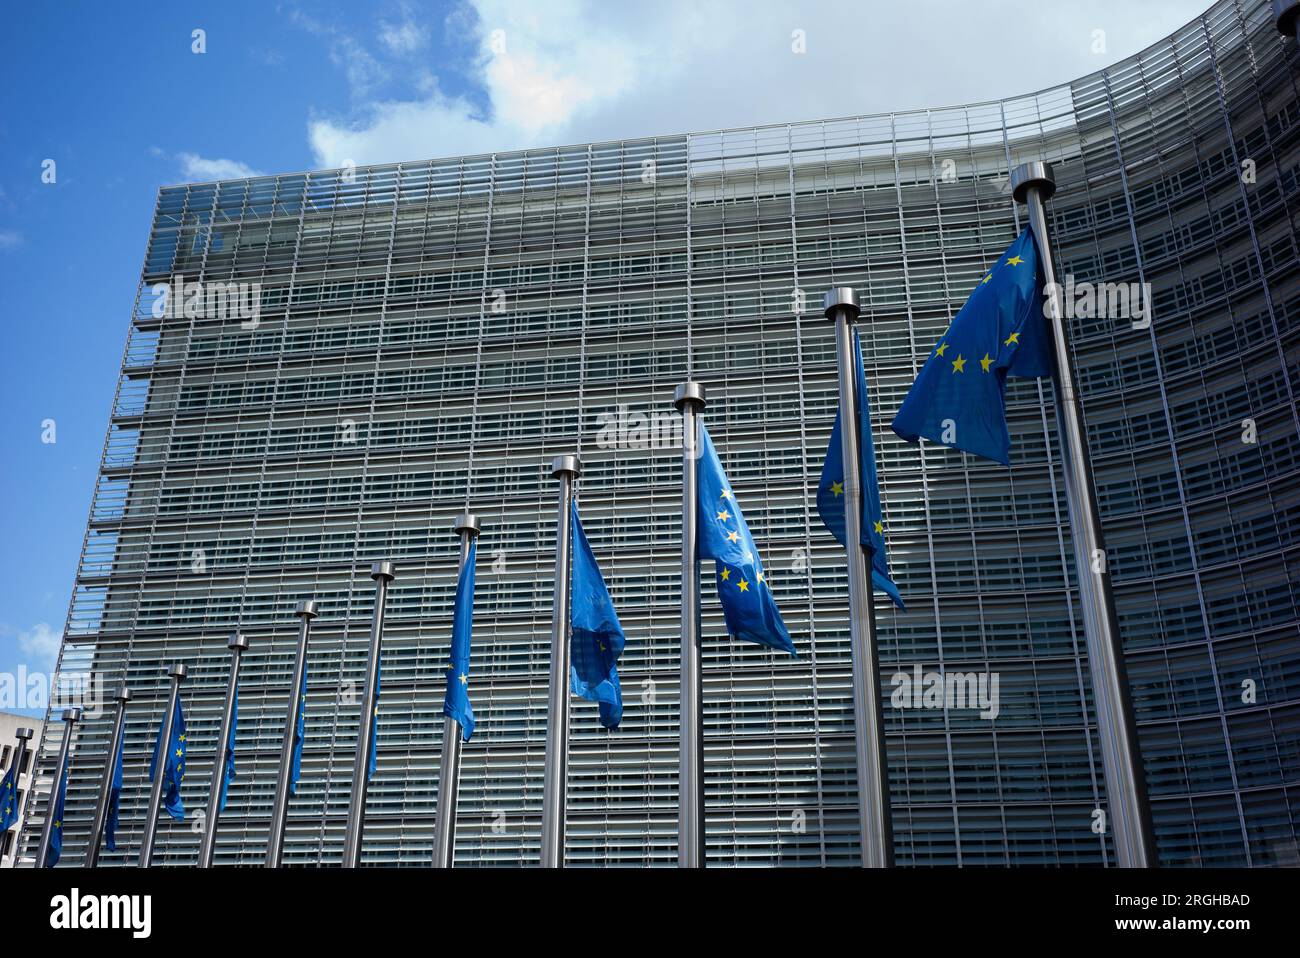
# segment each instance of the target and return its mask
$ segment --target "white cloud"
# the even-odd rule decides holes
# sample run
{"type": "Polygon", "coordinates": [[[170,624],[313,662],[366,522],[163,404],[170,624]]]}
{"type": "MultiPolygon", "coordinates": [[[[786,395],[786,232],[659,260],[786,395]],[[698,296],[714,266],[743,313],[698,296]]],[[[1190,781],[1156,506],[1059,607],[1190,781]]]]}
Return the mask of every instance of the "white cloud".
{"type": "Polygon", "coordinates": [[[428,28],[417,23],[407,15],[400,23],[394,24],[387,21],[380,21],[379,37],[382,43],[395,55],[410,55],[426,46],[429,39],[428,28]]]}
{"type": "Polygon", "coordinates": [[[175,156],[181,164],[182,172],[186,181],[195,182],[202,182],[229,179],[237,179],[264,175],[243,162],[221,158],[206,158],[193,153],[181,152],[175,156]]]}
{"type": "Polygon", "coordinates": [[[19,649],[29,659],[28,664],[34,669],[47,672],[52,670],[56,662],[61,638],[47,623],[38,623],[29,630],[19,632],[17,638],[19,649]]]}
{"type": "Polygon", "coordinates": [[[336,26],[324,23],[294,8],[290,13],[290,18],[293,23],[328,42],[331,62],[344,70],[353,98],[363,98],[389,79],[388,70],[356,39],[336,26]]]}
{"type": "MultiPolygon", "coordinates": [[[[314,114],[307,127],[316,162],[324,166],[393,161],[904,110],[1026,94],[1100,69],[1163,37],[1201,12],[1206,0],[1150,0],[1138,10],[1129,0],[1102,0],[1085,6],[1026,5],[1010,0],[991,0],[973,17],[969,3],[950,0],[891,5],[832,0],[800,9],[778,0],[706,5],[694,0],[662,0],[651,10],[639,5],[557,0],[540,9],[503,0],[466,0],[445,22],[478,52],[474,76],[489,104],[487,115],[469,99],[445,95],[435,82],[414,83],[411,97],[357,98],[348,111],[314,114]],[[794,30],[804,30],[807,53],[792,52],[794,30]],[[1096,29],[1106,31],[1106,53],[1093,53],[1096,29]]],[[[390,51],[407,53],[399,30],[389,38],[381,29],[381,38],[390,51]]],[[[320,28],[336,48],[346,43],[335,29],[320,28]]]]}

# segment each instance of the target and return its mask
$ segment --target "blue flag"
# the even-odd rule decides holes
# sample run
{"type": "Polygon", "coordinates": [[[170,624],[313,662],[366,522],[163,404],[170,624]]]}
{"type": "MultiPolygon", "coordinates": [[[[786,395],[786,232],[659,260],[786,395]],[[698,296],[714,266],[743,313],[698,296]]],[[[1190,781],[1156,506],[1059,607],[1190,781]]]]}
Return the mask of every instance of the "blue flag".
{"type": "Polygon", "coordinates": [[[298,702],[292,750],[289,789],[291,795],[296,795],[297,786],[301,773],[301,767],[303,748],[305,737],[305,724],[307,677],[306,666],[304,662],[302,680],[298,693],[298,702]]]}
{"type": "Polygon", "coordinates": [[[731,490],[708,432],[701,421],[699,428],[698,496],[697,501],[698,553],[701,559],[713,558],[716,563],[716,584],[729,634],[739,639],[755,642],[798,656],[765,578],[755,544],[731,490]]]}
{"type": "MultiPolygon", "coordinates": [[[[860,541],[872,559],[872,580],[874,587],[886,593],[900,609],[905,608],[898,589],[890,577],[887,559],[871,422],[869,397],[858,334],[853,330],[853,349],[856,372],[855,388],[859,458],[859,473],[862,483],[861,498],[860,541]]],[[[817,509],[823,523],[838,542],[845,544],[846,504],[849,497],[845,488],[840,415],[837,411],[817,492],[817,509]]]]}
{"type": "Polygon", "coordinates": [[[225,764],[219,798],[218,813],[223,812],[226,804],[227,792],[231,781],[236,778],[235,759],[235,748],[238,711],[238,691],[236,686],[231,719],[231,723],[224,756],[225,764]]]}
{"type": "Polygon", "coordinates": [[[977,286],[923,366],[891,425],[902,439],[915,443],[920,437],[1009,465],[1010,441],[1005,412],[1005,384],[1007,376],[1040,377],[1052,375],[1050,341],[1043,313],[1043,282],[1036,245],[1029,229],[1020,235],[977,286]]]}
{"type": "Polygon", "coordinates": [[[19,814],[16,784],[17,775],[18,753],[16,753],[13,763],[0,782],[0,833],[5,832],[15,824],[19,814]]]}
{"type": "Polygon", "coordinates": [[[471,537],[465,562],[459,574],[455,602],[449,667],[446,673],[446,688],[443,709],[443,714],[454,719],[460,724],[464,741],[469,741],[475,726],[475,717],[468,695],[468,680],[471,651],[471,637],[476,571],[476,540],[471,537]]]}
{"type": "Polygon", "coordinates": [[[381,676],[379,663],[376,668],[375,706],[373,714],[370,719],[371,723],[371,731],[367,773],[367,782],[372,778],[377,768],[377,757],[378,705],[380,690],[380,680],[381,676]]]}
{"type": "MultiPolygon", "coordinates": [[[[186,727],[179,696],[176,702],[171,733],[162,767],[164,805],[168,814],[176,820],[184,820],[184,807],[180,792],[184,772],[186,749],[186,727]]],[[[165,716],[160,723],[149,771],[149,781],[153,782],[158,766],[159,755],[165,721],[165,716]]]]}
{"type": "Polygon", "coordinates": [[[61,858],[63,840],[65,805],[69,769],[65,768],[59,782],[57,792],[52,811],[52,824],[50,834],[50,839],[45,860],[44,867],[53,868],[61,858]]]}
{"type": "Polygon", "coordinates": [[[620,725],[623,707],[620,682],[616,666],[626,640],[606,585],[581,525],[575,500],[571,503],[572,585],[571,620],[571,692],[599,705],[599,720],[606,729],[613,729],[620,725]]]}
{"type": "Polygon", "coordinates": [[[116,851],[115,835],[119,820],[120,799],[123,786],[123,773],[125,734],[123,734],[115,756],[106,815],[105,834],[106,846],[109,851],[116,851]]]}

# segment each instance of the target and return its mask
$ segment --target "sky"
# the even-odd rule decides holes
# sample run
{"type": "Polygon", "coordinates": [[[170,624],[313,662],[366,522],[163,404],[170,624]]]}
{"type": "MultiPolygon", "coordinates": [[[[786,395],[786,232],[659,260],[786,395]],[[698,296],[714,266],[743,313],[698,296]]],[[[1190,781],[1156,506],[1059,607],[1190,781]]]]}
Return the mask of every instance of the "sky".
{"type": "Polygon", "coordinates": [[[1137,52],[1202,13],[1210,0],[1095,0],[1089,3],[830,0],[807,2],[656,0],[655,4],[578,0],[415,2],[73,2],[9,7],[0,45],[0,502],[0,710],[25,711],[22,698],[4,702],[5,676],[52,671],[66,616],[158,187],[178,183],[834,117],[1001,98],[1067,82],[1137,52]]]}

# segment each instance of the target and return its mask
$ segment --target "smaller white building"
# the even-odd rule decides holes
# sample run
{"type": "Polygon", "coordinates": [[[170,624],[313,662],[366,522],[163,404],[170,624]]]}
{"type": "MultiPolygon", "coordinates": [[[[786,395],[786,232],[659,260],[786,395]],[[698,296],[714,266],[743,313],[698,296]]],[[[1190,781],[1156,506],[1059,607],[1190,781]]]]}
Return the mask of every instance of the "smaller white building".
{"type": "Polygon", "coordinates": [[[17,732],[18,728],[31,728],[34,734],[27,742],[27,749],[18,778],[17,789],[20,813],[17,823],[0,836],[0,868],[10,868],[15,866],[16,838],[23,826],[22,810],[25,805],[32,783],[32,770],[36,760],[35,751],[41,740],[43,719],[0,711],[0,780],[7,773],[15,757],[18,745],[17,732]]]}

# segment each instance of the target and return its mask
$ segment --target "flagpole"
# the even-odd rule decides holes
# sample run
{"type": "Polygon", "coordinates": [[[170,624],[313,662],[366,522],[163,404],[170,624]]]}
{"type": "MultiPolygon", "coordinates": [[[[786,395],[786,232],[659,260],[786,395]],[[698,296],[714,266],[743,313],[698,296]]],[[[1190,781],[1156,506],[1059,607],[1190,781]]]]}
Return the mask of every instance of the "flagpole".
{"type": "Polygon", "coordinates": [[[316,600],[308,599],[298,602],[294,614],[301,620],[292,683],[287,709],[277,779],[277,785],[264,868],[280,868],[283,850],[292,772],[292,757],[299,711],[303,706],[301,700],[311,622],[319,613],[316,600]]]}
{"type": "Polygon", "coordinates": [[[562,868],[564,864],[567,787],[570,652],[571,526],[573,483],[581,473],[581,461],[577,455],[565,455],[553,459],[552,475],[559,479],[555,575],[548,709],[540,862],[545,868],[562,868]]]}
{"type": "Polygon", "coordinates": [[[364,824],[364,815],[368,786],[368,766],[371,744],[375,734],[375,712],[377,707],[380,658],[386,599],[389,584],[395,577],[394,565],[390,560],[373,563],[370,575],[376,583],[376,592],[356,753],[342,866],[352,868],[358,867],[364,824]]]}
{"type": "MultiPolygon", "coordinates": [[[[433,868],[452,868],[454,863],[455,835],[462,735],[461,723],[449,716],[444,716],[444,724],[433,850],[433,868]]],[[[452,530],[460,536],[460,557],[458,570],[462,573],[468,559],[471,544],[481,531],[476,514],[466,513],[458,517],[452,530]]]]}
{"type": "Polygon", "coordinates": [[[702,660],[700,618],[700,564],[698,555],[697,502],[698,497],[699,417],[706,405],[705,387],[700,383],[689,381],[677,386],[673,404],[681,412],[683,423],[682,485],[681,641],[679,693],[679,739],[678,868],[699,868],[705,866],[705,821],[702,702],[702,660]]]}
{"type": "Polygon", "coordinates": [[[116,758],[123,739],[125,714],[126,707],[132,696],[130,689],[123,685],[115,696],[118,706],[108,757],[105,774],[100,786],[95,815],[84,867],[92,868],[98,866],[101,846],[105,828],[116,764],[116,758]]]}
{"type": "Polygon", "coordinates": [[[44,868],[52,838],[55,808],[59,789],[68,768],[71,742],[75,724],[81,719],[82,709],[78,707],[64,709],[61,720],[65,723],[57,767],[43,825],[35,864],[35,868],[44,868]]]}
{"type": "Polygon", "coordinates": [[[1084,423],[1070,359],[1068,333],[1061,310],[1043,203],[1054,194],[1056,186],[1051,166],[1038,160],[1016,167],[1010,179],[1015,200],[1026,205],[1049,295],[1047,312],[1052,331],[1055,372],[1053,379],[1058,422],[1062,436],[1065,485],[1085,635],[1094,694],[1111,824],[1119,867],[1153,867],[1156,863],[1147,795],[1115,608],[1089,454],[1084,437],[1084,423]]]}
{"type": "Polygon", "coordinates": [[[231,724],[234,717],[239,669],[242,655],[249,647],[249,638],[239,633],[234,633],[227,643],[232,655],[227,690],[220,729],[220,738],[209,791],[205,828],[200,851],[199,868],[211,868],[214,856],[217,824],[220,812],[220,798],[227,761],[226,756],[229,740],[231,724]]]}
{"type": "Polygon", "coordinates": [[[841,450],[844,467],[845,537],[848,571],[852,684],[862,868],[884,868],[893,866],[893,846],[882,703],[878,678],[879,664],[873,591],[867,554],[861,544],[863,491],[857,417],[855,354],[853,349],[852,326],[860,314],[859,299],[853,287],[836,287],[826,293],[823,304],[826,317],[834,322],[838,368],[841,450]]]}
{"type": "Polygon", "coordinates": [[[171,687],[162,727],[150,796],[145,830],[142,839],[138,867],[151,867],[158,819],[161,807],[167,760],[180,685],[187,675],[187,666],[183,663],[172,664],[169,670],[171,687]]]}

